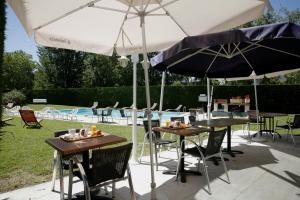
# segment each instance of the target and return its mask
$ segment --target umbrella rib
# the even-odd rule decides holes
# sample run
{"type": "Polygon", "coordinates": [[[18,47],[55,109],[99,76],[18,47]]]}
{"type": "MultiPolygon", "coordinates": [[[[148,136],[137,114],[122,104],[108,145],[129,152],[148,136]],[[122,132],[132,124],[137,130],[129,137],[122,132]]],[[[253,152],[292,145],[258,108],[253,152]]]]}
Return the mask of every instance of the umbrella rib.
{"type": "MultiPolygon", "coordinates": [[[[240,53],[244,59],[253,71],[255,72],[254,69],[248,60],[245,56],[238,47],[237,49],[240,53]]],[[[236,46],[236,45],[234,42],[233,44],[236,46]]]]}
{"type": "Polygon", "coordinates": [[[181,62],[197,54],[202,52],[203,51],[207,49],[208,48],[202,48],[192,54],[187,55],[186,57],[182,58],[171,64],[167,66],[167,70],[168,69],[181,62]]]}
{"type": "MultiPolygon", "coordinates": [[[[295,54],[281,50],[270,47],[268,47],[264,45],[256,43],[255,45],[254,43],[254,45],[264,48],[268,49],[282,53],[286,54],[300,58],[300,55],[295,54]]],[[[251,44],[250,42],[246,42],[246,43],[250,43],[251,44]]]]}
{"type": "MultiPolygon", "coordinates": [[[[159,6],[157,7],[152,9],[146,12],[146,15],[148,15],[148,14],[157,10],[161,8],[161,6],[159,6]]],[[[180,0],[174,0],[172,1],[171,1],[165,4],[162,5],[165,6],[166,6],[174,3],[180,0]]],[[[157,2],[157,3],[161,4],[158,2],[157,2]]]]}
{"type": "Polygon", "coordinates": [[[219,50],[210,64],[205,73],[207,76],[207,73],[210,69],[216,59],[221,51],[223,47],[223,46],[222,44],[219,50]]]}
{"type": "MultiPolygon", "coordinates": [[[[131,3],[128,7],[127,12],[124,17],[123,21],[120,27],[118,35],[115,42],[115,47],[117,43],[117,42],[119,39],[121,33],[123,30],[123,32],[128,40],[129,40],[130,44],[132,44],[130,40],[127,35],[123,29],[123,27],[125,23],[126,19],[127,21],[127,16],[129,11],[132,6],[131,7],[132,2],[131,0],[131,3]]],[[[124,44],[124,41],[123,42],[124,44]]]]}
{"type": "MultiPolygon", "coordinates": [[[[259,46],[253,47],[255,44],[261,42],[259,41],[258,41],[254,43],[250,43],[252,44],[240,50],[245,53],[254,49],[259,48],[257,47],[259,46]]],[[[240,42],[238,42],[237,45],[234,43],[232,44],[235,44],[235,48],[231,56],[232,57],[234,57],[240,54],[240,52],[235,53],[235,52],[240,44],[240,42]]]]}
{"type": "MultiPolygon", "coordinates": [[[[161,8],[166,12],[167,16],[169,16],[171,19],[180,29],[186,36],[190,36],[189,35],[184,29],[175,19],[166,9],[165,7],[167,4],[162,5],[158,0],[154,0],[159,4],[159,8],[161,8]]],[[[168,3],[173,3],[177,1],[178,1],[180,0],[175,0],[171,2],[168,3]]],[[[146,13],[149,14],[150,14],[151,11],[150,11],[148,12],[146,13]]]]}
{"type": "Polygon", "coordinates": [[[145,12],[149,5],[151,0],[148,0],[148,1],[144,9],[144,13],[145,12]]]}
{"type": "Polygon", "coordinates": [[[90,2],[89,2],[77,8],[66,13],[61,16],[58,17],[43,24],[35,28],[32,29],[35,31],[36,31],[55,22],[56,22],[72,14],[77,11],[78,11],[87,7],[91,7],[92,6],[96,3],[100,1],[103,1],[101,0],[95,0],[90,2]]]}
{"type": "Polygon", "coordinates": [[[138,15],[138,13],[134,12],[128,12],[124,10],[116,9],[107,7],[99,6],[93,6],[91,7],[105,10],[113,11],[121,13],[126,13],[136,15],[138,15]]]}

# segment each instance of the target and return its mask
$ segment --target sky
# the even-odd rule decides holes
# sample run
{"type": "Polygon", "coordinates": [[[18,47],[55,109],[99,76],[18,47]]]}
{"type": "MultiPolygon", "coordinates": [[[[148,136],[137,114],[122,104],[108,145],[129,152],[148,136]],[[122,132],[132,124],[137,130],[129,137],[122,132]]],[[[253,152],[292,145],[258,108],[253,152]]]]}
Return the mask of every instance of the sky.
{"type": "MultiPolygon", "coordinates": [[[[37,46],[34,41],[33,38],[29,38],[21,24],[16,16],[12,10],[8,5],[7,8],[7,15],[6,31],[5,50],[6,52],[10,52],[18,50],[22,50],[29,54],[33,55],[33,60],[38,61],[37,48],[37,46]]],[[[300,0],[270,0],[271,3],[275,11],[283,7],[285,7],[289,10],[293,10],[299,8],[300,10],[300,0]]]]}

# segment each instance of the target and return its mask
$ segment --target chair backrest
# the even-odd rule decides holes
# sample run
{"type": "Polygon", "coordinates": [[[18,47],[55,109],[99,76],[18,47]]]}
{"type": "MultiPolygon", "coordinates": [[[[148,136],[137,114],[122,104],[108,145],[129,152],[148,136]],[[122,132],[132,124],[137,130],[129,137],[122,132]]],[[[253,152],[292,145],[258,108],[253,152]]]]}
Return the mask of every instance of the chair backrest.
{"type": "MultiPolygon", "coordinates": [[[[248,114],[248,118],[250,121],[251,122],[257,123],[255,122],[257,122],[257,118],[256,111],[254,110],[250,110],[246,113],[248,114]]],[[[260,122],[260,119],[259,120],[260,122]]]]}
{"type": "Polygon", "coordinates": [[[117,108],[119,104],[118,100],[113,107],[113,108],[117,108]]]}
{"type": "Polygon", "coordinates": [[[149,109],[154,110],[156,108],[157,104],[158,103],[153,103],[152,107],[149,109]]]}
{"type": "Polygon", "coordinates": [[[5,107],[9,109],[13,108],[14,107],[14,103],[10,102],[11,103],[7,103],[7,105],[5,107]]]}
{"type": "Polygon", "coordinates": [[[211,131],[209,134],[209,136],[206,151],[204,156],[207,156],[215,154],[219,152],[224,138],[227,131],[227,129],[222,129],[224,130],[215,131],[211,131]]]}
{"type": "MultiPolygon", "coordinates": [[[[149,139],[149,135],[148,132],[149,134],[148,124],[148,120],[144,120],[143,122],[145,134],[147,134],[147,139],[149,139]]],[[[158,120],[151,120],[151,125],[152,129],[154,127],[160,127],[160,121],[158,120]]],[[[153,139],[160,139],[161,137],[161,136],[160,132],[154,131],[153,132],[155,136],[153,139]]]]}
{"type": "Polygon", "coordinates": [[[190,117],[189,115],[189,122],[192,123],[196,122],[196,117],[191,115],[190,117]]]}
{"type": "Polygon", "coordinates": [[[109,108],[107,111],[107,116],[111,116],[112,114],[112,110],[114,109],[109,108]]]}
{"type": "Polygon", "coordinates": [[[98,106],[98,102],[93,102],[93,104],[91,108],[92,109],[96,109],[98,106]]]}
{"type": "Polygon", "coordinates": [[[294,118],[293,123],[293,127],[296,128],[300,128],[300,115],[295,115],[294,118]]]}
{"type": "Polygon", "coordinates": [[[33,110],[19,110],[22,120],[26,123],[34,123],[38,122],[35,115],[33,110]]]}
{"type": "Polygon", "coordinates": [[[183,123],[185,122],[184,117],[171,117],[170,120],[173,121],[179,121],[183,123]]]}
{"type": "Polygon", "coordinates": [[[92,108],[93,115],[98,115],[97,109],[96,108],[92,108]]]}
{"type": "Polygon", "coordinates": [[[122,118],[125,118],[126,117],[124,109],[120,109],[119,111],[122,118]]]}
{"type": "Polygon", "coordinates": [[[123,178],[126,171],[132,148],[132,143],[116,147],[104,149],[100,149],[94,150],[92,152],[91,165],[92,163],[91,173],[89,177],[88,175],[88,181],[90,186],[94,186],[100,183],[110,180],[121,178],[123,178]]]}
{"type": "Polygon", "coordinates": [[[180,111],[180,110],[182,106],[183,105],[179,105],[178,107],[173,110],[179,111],[180,111]]]}

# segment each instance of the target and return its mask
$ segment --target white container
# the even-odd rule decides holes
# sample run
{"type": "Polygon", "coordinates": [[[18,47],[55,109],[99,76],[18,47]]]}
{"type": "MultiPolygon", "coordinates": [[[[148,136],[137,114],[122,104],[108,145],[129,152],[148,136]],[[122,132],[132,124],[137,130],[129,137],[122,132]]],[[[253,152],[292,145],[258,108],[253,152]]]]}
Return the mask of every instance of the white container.
{"type": "Polygon", "coordinates": [[[201,102],[207,102],[207,98],[206,94],[200,94],[198,97],[198,101],[201,102]]]}

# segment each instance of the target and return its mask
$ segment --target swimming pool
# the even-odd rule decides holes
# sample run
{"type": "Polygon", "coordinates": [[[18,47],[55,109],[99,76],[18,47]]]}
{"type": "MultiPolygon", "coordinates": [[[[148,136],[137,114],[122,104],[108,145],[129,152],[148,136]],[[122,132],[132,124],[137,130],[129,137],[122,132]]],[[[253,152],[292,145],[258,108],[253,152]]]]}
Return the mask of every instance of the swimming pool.
{"type": "MultiPolygon", "coordinates": [[[[93,113],[91,108],[78,108],[74,109],[63,109],[59,110],[61,113],[66,114],[72,114],[80,116],[93,116],[93,113]]],[[[169,120],[170,120],[171,117],[175,117],[184,116],[184,113],[178,112],[164,112],[163,110],[162,115],[162,121],[169,120]]],[[[115,118],[121,118],[120,110],[113,110],[112,113],[112,117],[115,118]]],[[[152,114],[153,115],[152,119],[159,119],[158,111],[153,111],[152,114]]],[[[137,115],[139,118],[143,118],[144,117],[144,113],[143,111],[139,111],[138,110],[137,115]]],[[[132,112],[128,110],[124,110],[126,116],[131,116],[132,112]]]]}

